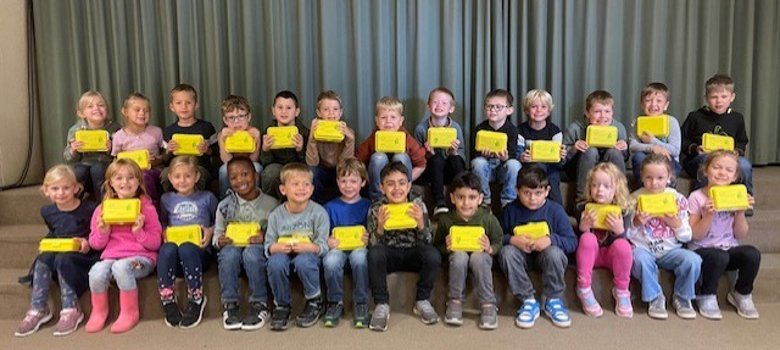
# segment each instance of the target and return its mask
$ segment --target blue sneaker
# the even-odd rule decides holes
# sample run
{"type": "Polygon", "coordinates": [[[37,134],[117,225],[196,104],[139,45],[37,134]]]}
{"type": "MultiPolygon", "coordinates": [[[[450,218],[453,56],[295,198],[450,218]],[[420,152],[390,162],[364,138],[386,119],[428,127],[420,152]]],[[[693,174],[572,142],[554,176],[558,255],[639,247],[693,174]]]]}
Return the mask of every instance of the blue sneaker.
{"type": "Polygon", "coordinates": [[[556,298],[552,299],[548,299],[545,303],[544,307],[545,313],[548,317],[550,317],[554,325],[563,328],[568,328],[571,324],[571,319],[568,311],[560,299],[556,298]]]}
{"type": "Polygon", "coordinates": [[[537,318],[540,316],[540,304],[533,297],[528,299],[524,300],[523,304],[517,311],[515,320],[515,324],[520,328],[527,329],[533,327],[537,318]]]}

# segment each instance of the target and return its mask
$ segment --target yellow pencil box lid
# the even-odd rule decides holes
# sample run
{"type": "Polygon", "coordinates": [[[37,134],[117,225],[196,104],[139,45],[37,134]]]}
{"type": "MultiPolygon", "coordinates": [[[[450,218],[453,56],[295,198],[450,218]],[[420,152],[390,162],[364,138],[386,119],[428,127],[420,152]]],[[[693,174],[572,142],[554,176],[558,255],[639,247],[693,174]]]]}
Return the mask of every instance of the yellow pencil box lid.
{"type": "Polygon", "coordinates": [[[384,205],[388,213],[388,218],[384,225],[384,230],[393,230],[408,229],[417,227],[417,222],[408,213],[412,206],[412,203],[406,202],[407,203],[389,204],[384,205]]]}
{"type": "Polygon", "coordinates": [[[142,149],[138,150],[118,152],[117,159],[128,159],[132,160],[143,170],[147,170],[151,168],[151,165],[149,160],[150,156],[148,149],[142,149]]]}
{"type": "Polygon", "coordinates": [[[736,185],[716,186],[712,186],[709,191],[709,195],[713,202],[716,211],[729,211],[744,210],[749,208],[748,195],[747,190],[745,185],[737,184],[736,185]]]}
{"type": "Polygon", "coordinates": [[[670,129],[668,117],[667,115],[661,115],[657,116],[639,116],[636,121],[636,132],[638,136],[646,132],[656,137],[667,137],[670,133],[670,129]]]}
{"type": "Polygon", "coordinates": [[[406,133],[402,131],[386,131],[380,130],[375,132],[375,148],[377,152],[392,153],[406,153],[406,133]]]}
{"type": "Polygon", "coordinates": [[[451,247],[452,251],[457,251],[474,252],[481,251],[482,249],[479,241],[481,237],[485,235],[485,228],[481,226],[461,226],[455,225],[450,227],[449,233],[451,237],[451,247]]]}
{"type": "Polygon", "coordinates": [[[332,228],[332,233],[335,239],[339,240],[338,250],[352,250],[364,247],[366,247],[362,240],[362,237],[365,230],[365,227],[361,225],[357,225],[353,226],[340,226],[332,228]]]}
{"type": "Polygon", "coordinates": [[[614,148],[618,139],[618,129],[614,126],[606,126],[588,125],[586,133],[586,141],[589,146],[599,148],[614,148]]]}
{"type": "Polygon", "coordinates": [[[108,224],[131,224],[136,221],[140,213],[141,201],[136,198],[131,198],[129,199],[107,199],[103,201],[101,210],[102,220],[108,224]]]}
{"type": "Polygon", "coordinates": [[[561,143],[556,141],[538,140],[533,140],[530,145],[530,153],[532,162],[551,163],[557,163],[561,161],[560,155],[561,149],[561,143]]]}
{"type": "Polygon", "coordinates": [[[256,144],[254,139],[249,132],[244,130],[240,130],[232,134],[225,139],[225,150],[229,153],[253,153],[256,149],[256,144]]]}
{"type": "Polygon", "coordinates": [[[192,225],[170,226],[166,228],[166,236],[167,242],[173,243],[178,246],[183,244],[189,242],[197,246],[201,246],[202,236],[202,230],[201,225],[192,225]]]}
{"type": "Polygon", "coordinates": [[[269,127],[266,134],[274,137],[274,142],[270,149],[277,149],[294,148],[293,137],[299,133],[297,126],[284,126],[280,127],[269,127]]]}
{"type": "Polygon", "coordinates": [[[342,121],[324,120],[319,120],[313,136],[316,141],[325,142],[331,142],[336,143],[340,142],[344,140],[345,136],[340,130],[340,126],[343,122],[342,121]]]}
{"type": "Polygon", "coordinates": [[[550,235],[549,225],[545,222],[532,222],[522,225],[515,226],[512,233],[516,236],[524,236],[532,240],[535,240],[550,235]]]}
{"type": "Polygon", "coordinates": [[[172,135],[172,140],[175,141],[177,145],[177,149],[174,153],[174,155],[188,155],[199,156],[203,154],[198,150],[198,147],[204,140],[203,136],[199,134],[181,134],[177,133],[172,135]]]}
{"type": "Polygon", "coordinates": [[[479,130],[476,135],[475,150],[480,151],[487,150],[495,153],[499,153],[507,150],[507,143],[508,137],[506,133],[484,130],[479,130]]]}
{"type": "Polygon", "coordinates": [[[432,148],[450,148],[453,142],[457,137],[457,129],[450,127],[430,127],[427,132],[427,140],[429,144],[432,148]]]}
{"type": "Polygon", "coordinates": [[[39,246],[39,252],[76,252],[80,251],[81,247],[80,243],[77,239],[73,238],[45,238],[40,241],[39,246]]]}
{"type": "Polygon", "coordinates": [[[277,242],[278,243],[284,244],[288,244],[293,245],[291,244],[307,243],[311,243],[311,242],[310,238],[306,235],[298,234],[294,234],[290,236],[284,236],[278,237],[277,242]]]}
{"type": "Polygon", "coordinates": [[[669,214],[676,215],[678,211],[676,196],[672,193],[661,193],[657,194],[642,194],[638,196],[638,200],[639,210],[652,216],[663,216],[669,214]]]}
{"type": "Polygon", "coordinates": [[[713,134],[709,133],[704,133],[702,136],[702,147],[705,152],[710,152],[719,150],[734,151],[734,140],[731,136],[713,134]]]}
{"type": "Polygon", "coordinates": [[[104,152],[108,151],[109,132],[105,130],[79,130],[75,132],[75,140],[83,143],[82,147],[78,151],[82,153],[87,152],[104,152]]]}
{"type": "Polygon", "coordinates": [[[600,229],[608,230],[609,229],[606,223],[606,220],[609,214],[613,213],[619,216],[622,215],[622,211],[620,207],[616,205],[606,204],[588,203],[585,207],[585,211],[588,211],[592,209],[596,211],[596,218],[593,225],[593,228],[600,229]]]}
{"type": "Polygon", "coordinates": [[[233,245],[241,247],[248,246],[249,244],[249,237],[257,235],[260,227],[258,222],[232,222],[227,225],[225,235],[233,241],[233,245]]]}

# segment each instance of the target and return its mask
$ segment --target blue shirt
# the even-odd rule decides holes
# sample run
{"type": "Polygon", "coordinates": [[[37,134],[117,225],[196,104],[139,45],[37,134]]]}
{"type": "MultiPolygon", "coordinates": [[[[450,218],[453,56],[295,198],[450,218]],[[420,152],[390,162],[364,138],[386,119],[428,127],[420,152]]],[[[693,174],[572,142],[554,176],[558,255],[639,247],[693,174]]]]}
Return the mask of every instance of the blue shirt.
{"type": "Polygon", "coordinates": [[[216,210],[218,202],[215,196],[211,192],[205,191],[196,191],[188,196],[183,196],[173,192],[168,192],[163,194],[160,201],[160,220],[163,228],[170,226],[176,226],[196,224],[206,227],[210,227],[214,226],[216,210]]]}
{"type": "Polygon", "coordinates": [[[508,204],[503,210],[499,221],[504,232],[504,245],[509,244],[509,240],[513,234],[513,230],[515,226],[529,223],[542,221],[547,223],[549,227],[550,233],[551,244],[558,247],[566,253],[573,253],[576,249],[578,240],[569,221],[568,216],[561,205],[548,199],[539,209],[531,210],[525,207],[519,199],[508,204]]]}
{"type": "Polygon", "coordinates": [[[336,198],[325,204],[325,209],[329,216],[331,227],[361,225],[366,226],[368,211],[371,203],[368,199],[362,198],[356,203],[346,203],[340,198],[336,198]]]}

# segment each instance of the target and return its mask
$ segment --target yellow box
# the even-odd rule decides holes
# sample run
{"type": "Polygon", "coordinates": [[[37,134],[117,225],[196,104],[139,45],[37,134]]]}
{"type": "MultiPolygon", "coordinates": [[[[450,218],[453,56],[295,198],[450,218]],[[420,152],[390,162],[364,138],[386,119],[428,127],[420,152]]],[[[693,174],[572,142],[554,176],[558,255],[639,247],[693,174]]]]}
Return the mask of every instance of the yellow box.
{"type": "Polygon", "coordinates": [[[73,238],[45,238],[40,241],[39,246],[39,252],[76,252],[80,251],[81,247],[81,243],[77,239],[73,238]]]}
{"type": "Polygon", "coordinates": [[[277,149],[294,148],[295,146],[293,141],[293,137],[299,133],[297,126],[283,126],[281,127],[269,127],[266,134],[274,137],[274,142],[270,149],[277,149]]]}
{"type": "Polygon", "coordinates": [[[512,233],[516,236],[525,236],[529,239],[534,240],[550,235],[549,225],[545,222],[532,222],[522,225],[515,226],[512,233]]]}
{"type": "Polygon", "coordinates": [[[639,137],[645,132],[656,137],[665,137],[669,136],[670,132],[669,119],[668,121],[669,116],[665,115],[658,116],[639,116],[636,121],[636,133],[639,137]]]}
{"type": "Polygon", "coordinates": [[[257,146],[253,137],[249,132],[244,130],[240,130],[232,134],[225,139],[225,150],[229,153],[253,153],[256,149],[257,146]]]}
{"type": "Polygon", "coordinates": [[[606,126],[588,125],[586,133],[586,141],[589,146],[599,148],[614,148],[618,139],[618,129],[614,126],[606,126]]]}
{"type": "Polygon", "coordinates": [[[82,153],[87,152],[104,152],[108,151],[109,132],[105,130],[79,130],[75,132],[75,140],[83,143],[82,147],[77,151],[82,153]]]}
{"type": "Polygon", "coordinates": [[[260,227],[258,222],[233,222],[228,224],[226,230],[225,235],[233,241],[233,245],[241,247],[249,246],[249,237],[257,235],[260,227]]]}
{"type": "Polygon", "coordinates": [[[314,140],[322,142],[329,142],[338,143],[344,140],[345,136],[341,131],[340,128],[343,122],[341,121],[323,120],[319,120],[317,124],[317,128],[314,132],[314,140]]]}
{"type": "Polygon", "coordinates": [[[284,244],[288,244],[290,245],[302,243],[311,243],[311,241],[309,237],[305,235],[295,234],[291,235],[293,236],[286,236],[278,237],[277,242],[277,243],[284,244]]]}
{"type": "Polygon", "coordinates": [[[479,151],[486,150],[496,153],[499,153],[507,150],[507,141],[508,137],[506,133],[483,130],[479,130],[476,135],[476,141],[475,150],[479,151]]]}
{"type": "Polygon", "coordinates": [[[365,227],[361,225],[356,225],[354,226],[341,226],[332,228],[332,233],[335,239],[339,240],[339,244],[337,249],[346,251],[366,247],[362,240],[363,234],[365,231],[365,227]]]}
{"type": "Polygon", "coordinates": [[[427,140],[429,144],[433,148],[444,148],[449,149],[453,141],[457,139],[457,129],[450,127],[429,127],[427,134],[427,140]]]}
{"type": "Polygon", "coordinates": [[[733,151],[735,143],[733,138],[729,136],[723,135],[719,135],[708,133],[704,133],[702,136],[702,147],[705,152],[710,152],[720,150],[733,151]]]}
{"type": "Polygon", "coordinates": [[[408,213],[413,204],[409,202],[404,203],[394,204],[388,204],[384,205],[388,212],[388,218],[384,225],[384,230],[393,230],[408,229],[417,227],[417,222],[408,213]]]}
{"type": "Polygon", "coordinates": [[[713,202],[716,211],[731,211],[744,210],[749,208],[748,193],[745,185],[738,184],[736,185],[716,186],[712,186],[709,191],[709,195],[713,202]]]}
{"type": "Polygon", "coordinates": [[[140,213],[141,204],[139,199],[135,198],[129,199],[107,199],[103,201],[101,210],[102,220],[108,224],[130,224],[135,223],[140,213]]]}
{"type": "Polygon", "coordinates": [[[166,236],[167,242],[173,243],[178,246],[183,244],[189,242],[197,246],[201,246],[202,236],[202,229],[200,225],[184,225],[180,226],[170,226],[166,228],[166,236]]]}
{"type": "Polygon", "coordinates": [[[586,212],[591,210],[591,209],[596,211],[596,218],[593,224],[593,228],[598,229],[602,229],[607,230],[609,229],[606,223],[606,220],[609,214],[615,214],[619,216],[623,215],[620,207],[616,205],[604,204],[588,203],[585,207],[586,212]]]}
{"type": "Polygon", "coordinates": [[[384,131],[380,130],[375,132],[375,150],[379,152],[390,153],[406,153],[406,133],[401,131],[384,131]]]}
{"type": "Polygon", "coordinates": [[[669,214],[676,215],[678,211],[676,196],[672,193],[661,193],[657,194],[645,194],[639,195],[638,200],[639,210],[652,216],[663,216],[669,214]]]}
{"type": "Polygon", "coordinates": [[[199,134],[172,134],[172,141],[175,141],[177,145],[177,149],[174,153],[174,155],[188,155],[199,156],[203,154],[198,150],[198,147],[204,140],[203,136],[199,134]]]}
{"type": "Polygon", "coordinates": [[[460,251],[473,252],[482,251],[480,243],[480,238],[485,235],[485,228],[481,226],[459,226],[455,225],[450,227],[449,233],[451,237],[451,247],[452,251],[460,251]]]}
{"type": "Polygon", "coordinates": [[[139,149],[141,150],[127,151],[119,152],[117,155],[117,159],[129,159],[135,161],[138,166],[143,170],[147,170],[151,168],[151,165],[149,160],[150,156],[148,149],[139,149]]]}
{"type": "Polygon", "coordinates": [[[535,140],[531,142],[530,147],[531,160],[534,162],[547,163],[557,163],[561,161],[560,155],[561,149],[561,143],[555,141],[535,140]]]}

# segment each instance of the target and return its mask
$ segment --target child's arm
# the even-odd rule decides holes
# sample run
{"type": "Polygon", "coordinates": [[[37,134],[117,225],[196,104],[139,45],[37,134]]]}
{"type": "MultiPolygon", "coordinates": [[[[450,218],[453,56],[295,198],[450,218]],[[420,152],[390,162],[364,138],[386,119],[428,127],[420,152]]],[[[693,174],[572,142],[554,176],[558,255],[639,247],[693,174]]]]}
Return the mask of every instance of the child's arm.
{"type": "MultiPolygon", "coordinates": [[[[746,238],[749,230],[749,227],[744,210],[739,210],[734,213],[734,224],[733,229],[735,238],[739,240],[746,238]]],[[[753,195],[748,195],[749,204],[751,208],[754,206],[755,201],[753,195]]]]}
{"type": "Polygon", "coordinates": [[[68,130],[66,140],[66,145],[63,152],[63,158],[66,162],[70,162],[79,161],[81,158],[81,153],[76,151],[82,146],[82,142],[75,140],[75,133],[78,127],[74,126],[68,130]]]}
{"type": "Polygon", "coordinates": [[[312,242],[319,247],[319,251],[316,253],[320,256],[323,256],[327,253],[329,249],[327,241],[329,236],[330,230],[330,221],[326,211],[324,210],[318,210],[314,217],[314,232],[315,236],[312,242]]]}
{"type": "Polygon", "coordinates": [[[225,237],[223,238],[225,234],[227,223],[226,219],[218,206],[215,212],[214,231],[213,229],[212,244],[213,246],[219,249],[230,243],[225,237]]]}
{"type": "Polygon", "coordinates": [[[497,255],[501,248],[502,248],[504,236],[503,231],[498,219],[490,212],[488,216],[488,221],[486,225],[486,233],[489,240],[490,248],[488,252],[489,254],[494,256],[497,255]]]}
{"type": "Polygon", "coordinates": [[[218,136],[218,144],[220,160],[224,163],[226,163],[232,158],[232,154],[228,153],[225,147],[225,139],[233,133],[229,128],[223,128],[220,132],[218,136]]]}
{"type": "MultiPolygon", "coordinates": [[[[319,153],[317,147],[317,142],[314,138],[314,132],[312,131],[309,136],[308,143],[306,147],[305,156],[306,164],[310,166],[319,166],[320,160],[319,153]]],[[[312,122],[312,130],[316,129],[317,125],[317,119],[315,118],[312,122]]]]}
{"type": "Polygon", "coordinates": [[[577,152],[581,152],[588,149],[588,147],[584,140],[581,140],[580,137],[582,133],[582,125],[576,121],[570,124],[566,130],[563,139],[563,144],[566,148],[566,161],[568,162],[577,155],[577,152]]]}
{"type": "Polygon", "coordinates": [[[692,229],[690,225],[690,217],[688,207],[689,207],[687,199],[679,193],[676,193],[677,199],[678,211],[677,215],[671,217],[667,216],[662,219],[675,231],[675,237],[679,242],[684,243],[689,242],[693,236],[692,229]]]}
{"type": "Polygon", "coordinates": [[[344,142],[344,147],[342,148],[342,152],[338,160],[340,162],[348,158],[354,157],[355,153],[355,135],[354,130],[346,126],[346,123],[342,122],[340,127],[342,132],[345,136],[344,142]]]}
{"type": "Polygon", "coordinates": [[[141,200],[142,205],[141,210],[141,214],[143,218],[143,226],[136,228],[134,226],[133,231],[137,242],[138,242],[146,249],[150,251],[156,251],[160,248],[162,238],[161,234],[162,230],[157,212],[151,200],[147,197],[143,197],[141,200]]]}
{"type": "Polygon", "coordinates": [[[694,199],[693,195],[689,197],[690,213],[690,224],[692,231],[692,240],[702,240],[708,233],[713,221],[715,212],[714,209],[714,205],[711,199],[707,198],[701,203],[694,199]]]}
{"type": "Polygon", "coordinates": [[[260,153],[260,131],[256,128],[251,126],[248,130],[250,134],[253,138],[256,146],[254,150],[249,156],[249,157],[253,162],[257,162],[259,161],[260,153]]]}
{"type": "Polygon", "coordinates": [[[551,211],[553,218],[553,224],[552,233],[550,237],[551,241],[551,244],[560,248],[567,254],[576,251],[578,240],[569,221],[568,216],[562,206],[554,206],[551,211]]]}
{"type": "Polygon", "coordinates": [[[426,151],[410,134],[406,133],[407,151],[411,160],[413,166],[412,171],[412,181],[414,181],[420,177],[425,170],[426,164],[427,163],[426,156],[426,151]]]}
{"type": "Polygon", "coordinates": [[[701,134],[695,135],[698,131],[697,122],[698,110],[689,113],[682,125],[681,130],[681,136],[682,140],[681,149],[682,153],[689,156],[695,156],[699,154],[699,149],[701,137],[701,134]]]}
{"type": "Polygon", "coordinates": [[[97,207],[93,213],[91,220],[90,228],[91,228],[88,241],[92,249],[103,250],[106,246],[109,240],[110,232],[110,227],[102,221],[102,205],[97,207]]]}
{"type": "Polygon", "coordinates": [[[449,253],[448,250],[446,239],[449,234],[449,230],[451,226],[452,226],[448,219],[446,223],[441,219],[440,219],[436,229],[433,236],[432,245],[439,250],[442,255],[445,255],[449,253]]]}

